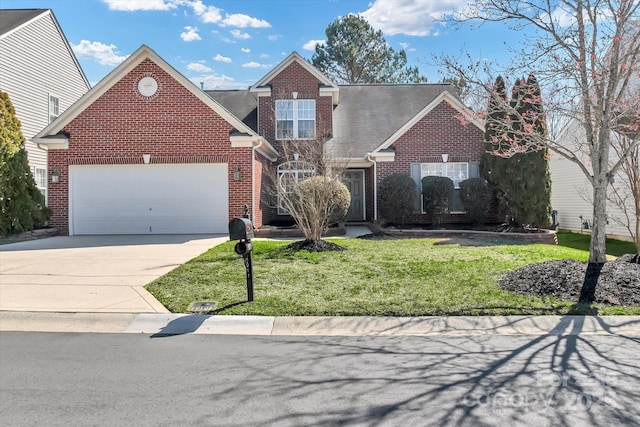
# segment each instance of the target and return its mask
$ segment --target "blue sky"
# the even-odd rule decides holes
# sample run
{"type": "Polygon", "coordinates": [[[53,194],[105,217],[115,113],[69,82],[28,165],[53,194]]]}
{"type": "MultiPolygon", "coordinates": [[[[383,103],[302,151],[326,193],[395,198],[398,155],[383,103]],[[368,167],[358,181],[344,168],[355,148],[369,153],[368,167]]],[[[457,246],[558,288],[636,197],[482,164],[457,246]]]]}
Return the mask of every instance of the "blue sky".
{"type": "Polygon", "coordinates": [[[431,83],[442,79],[432,55],[457,54],[464,48],[474,58],[507,63],[509,54],[504,42],[516,48],[523,34],[510,31],[501,24],[485,24],[478,28],[471,25],[458,29],[448,27],[437,21],[443,14],[467,4],[467,0],[0,0],[1,8],[48,8],[52,9],[90,82],[95,84],[142,44],[147,44],[175,68],[198,85],[203,82],[206,89],[223,88],[228,89],[245,88],[256,82],[292,51],[296,51],[306,58],[311,58],[314,44],[325,39],[324,29],[336,18],[352,13],[363,15],[374,28],[382,30],[389,45],[395,49],[405,49],[411,66],[415,64],[431,83]]]}

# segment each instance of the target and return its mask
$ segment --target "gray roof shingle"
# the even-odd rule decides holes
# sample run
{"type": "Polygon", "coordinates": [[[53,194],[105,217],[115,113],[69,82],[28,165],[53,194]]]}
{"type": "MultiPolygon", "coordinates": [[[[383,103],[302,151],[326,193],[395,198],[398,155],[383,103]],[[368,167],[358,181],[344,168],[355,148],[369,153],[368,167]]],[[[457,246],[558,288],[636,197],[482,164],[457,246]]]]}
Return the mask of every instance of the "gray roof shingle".
{"type": "Polygon", "coordinates": [[[365,85],[340,85],[340,104],[335,108],[333,116],[333,138],[327,142],[327,148],[332,156],[339,157],[364,158],[367,154],[374,150],[437,97],[445,90],[457,97],[457,90],[450,84],[379,84],[375,85],[367,84],[365,85]]]}
{"type": "Polygon", "coordinates": [[[257,102],[255,96],[247,90],[208,90],[204,92],[219,103],[226,109],[252,129],[257,132],[257,102]]]}
{"type": "MultiPolygon", "coordinates": [[[[454,96],[458,96],[457,90],[451,84],[365,84],[361,85],[340,85],[340,102],[333,112],[333,136],[327,142],[327,148],[333,157],[365,158],[367,154],[374,150],[442,93],[445,89],[454,96]]],[[[207,90],[206,93],[250,127],[257,132],[257,105],[255,97],[247,90],[207,90]]]]}
{"type": "Polygon", "coordinates": [[[49,9],[0,9],[0,35],[3,35],[47,11],[49,9]]]}

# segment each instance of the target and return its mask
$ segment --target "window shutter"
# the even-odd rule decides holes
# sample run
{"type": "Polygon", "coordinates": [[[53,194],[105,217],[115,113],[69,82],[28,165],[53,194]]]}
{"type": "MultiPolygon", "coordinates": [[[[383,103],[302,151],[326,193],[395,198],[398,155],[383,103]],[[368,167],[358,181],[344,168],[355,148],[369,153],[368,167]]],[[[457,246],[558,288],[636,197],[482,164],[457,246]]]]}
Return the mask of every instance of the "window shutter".
{"type": "Polygon", "coordinates": [[[416,202],[414,206],[414,212],[420,212],[422,211],[421,207],[422,195],[421,172],[421,163],[411,163],[411,177],[414,181],[416,185],[416,189],[417,197],[416,202]]]}
{"type": "Polygon", "coordinates": [[[479,168],[479,162],[470,162],[469,165],[469,178],[476,178],[480,177],[479,168]]]}

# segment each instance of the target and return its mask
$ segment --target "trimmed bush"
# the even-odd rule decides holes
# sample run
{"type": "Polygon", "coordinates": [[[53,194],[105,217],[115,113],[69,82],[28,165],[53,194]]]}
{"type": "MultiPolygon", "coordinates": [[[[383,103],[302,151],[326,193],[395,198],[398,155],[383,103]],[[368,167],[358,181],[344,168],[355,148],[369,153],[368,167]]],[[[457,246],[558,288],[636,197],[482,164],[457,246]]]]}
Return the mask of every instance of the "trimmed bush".
{"type": "Polygon", "coordinates": [[[378,204],[379,214],[385,221],[396,224],[405,224],[410,214],[413,213],[417,198],[415,181],[409,176],[402,174],[393,174],[383,179],[378,188],[378,204]]]}
{"type": "Polygon", "coordinates": [[[454,188],[453,182],[449,177],[431,176],[427,176],[422,179],[422,186],[425,212],[430,216],[434,223],[441,223],[444,216],[448,214],[450,204],[453,198],[454,188]]]}
{"type": "Polygon", "coordinates": [[[460,182],[460,195],[463,207],[467,213],[468,218],[471,223],[476,225],[480,225],[486,222],[489,212],[489,206],[491,202],[491,189],[487,181],[482,178],[471,178],[460,182]]]}

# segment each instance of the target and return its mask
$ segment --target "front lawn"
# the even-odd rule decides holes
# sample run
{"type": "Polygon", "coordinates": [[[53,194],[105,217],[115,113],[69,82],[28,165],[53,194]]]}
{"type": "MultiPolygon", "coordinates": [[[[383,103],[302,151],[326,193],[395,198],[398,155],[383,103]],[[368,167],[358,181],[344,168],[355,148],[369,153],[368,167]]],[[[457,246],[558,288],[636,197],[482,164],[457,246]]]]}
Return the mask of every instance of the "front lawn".
{"type": "MultiPolygon", "coordinates": [[[[305,251],[294,252],[284,249],[289,242],[273,241],[254,241],[254,272],[255,302],[246,303],[245,273],[242,258],[233,252],[234,242],[228,242],[212,249],[148,285],[147,289],[172,312],[184,312],[193,301],[217,301],[218,314],[247,314],[276,316],[297,315],[395,315],[399,316],[444,315],[566,314],[575,309],[574,302],[523,296],[498,289],[497,279],[507,272],[528,264],[555,259],[570,258],[587,261],[589,252],[560,246],[536,245],[462,246],[456,244],[439,244],[437,239],[413,239],[391,240],[329,239],[348,249],[340,252],[309,253],[305,251]]],[[[597,306],[599,314],[640,314],[640,307],[626,308],[597,306]]]]}
{"type": "MultiPolygon", "coordinates": [[[[557,233],[558,244],[562,246],[569,247],[586,251],[589,251],[591,235],[564,231],[561,231],[557,233]]],[[[617,257],[631,253],[636,253],[636,248],[634,242],[623,241],[615,239],[606,238],[606,254],[617,257]]]]}

